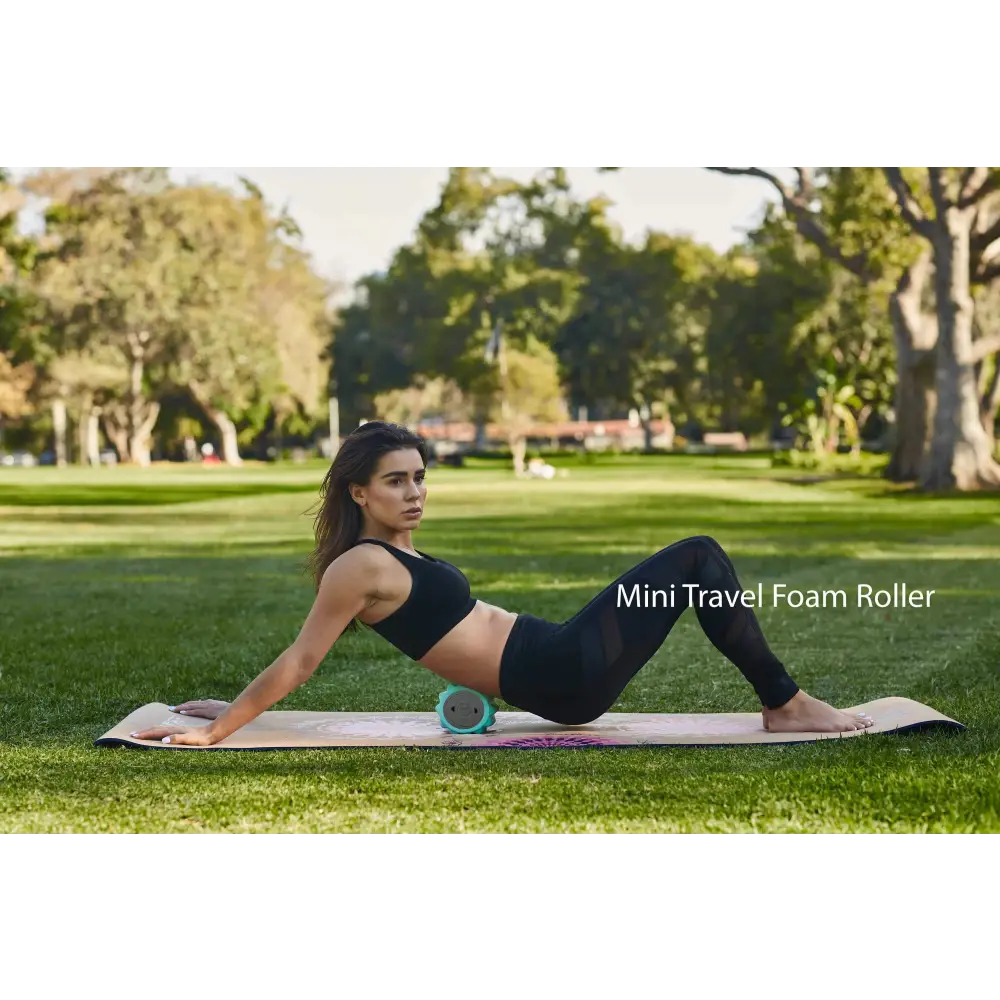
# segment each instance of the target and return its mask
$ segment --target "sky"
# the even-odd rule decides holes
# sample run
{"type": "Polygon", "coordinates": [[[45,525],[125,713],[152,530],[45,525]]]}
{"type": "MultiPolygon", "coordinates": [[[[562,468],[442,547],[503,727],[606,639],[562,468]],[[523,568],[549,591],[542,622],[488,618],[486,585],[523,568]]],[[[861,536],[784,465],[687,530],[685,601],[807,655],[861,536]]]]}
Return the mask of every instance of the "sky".
{"type": "MultiPolygon", "coordinates": [[[[253,181],[276,207],[287,205],[304,232],[306,247],[312,252],[317,270],[325,276],[351,284],[365,274],[386,268],[396,248],[410,239],[422,214],[434,205],[448,172],[448,160],[171,160],[171,173],[176,181],[201,180],[234,186],[242,175],[253,181]]],[[[610,213],[631,241],[649,228],[675,233],[688,233],[722,252],[740,239],[744,230],[754,224],[771,192],[766,182],[755,178],[729,177],[706,170],[700,160],[629,160],[619,173],[598,173],[595,160],[568,160],[567,173],[575,195],[585,197],[605,193],[615,204],[610,213]]],[[[495,173],[526,181],[540,170],[544,160],[491,160],[495,173]]]]}
{"type": "MultiPolygon", "coordinates": [[[[197,179],[234,187],[240,174],[252,180],[276,209],[286,205],[303,231],[306,248],[312,253],[316,269],[325,276],[350,284],[365,274],[386,267],[394,250],[410,238],[421,215],[435,203],[448,168],[345,168],[171,167],[172,178],[180,182],[197,179]]],[[[638,237],[648,228],[674,233],[687,233],[721,251],[742,239],[742,232],[754,224],[772,190],[760,179],[715,175],[702,168],[625,168],[613,174],[598,174],[594,168],[567,168],[574,193],[581,198],[603,193],[615,203],[608,214],[620,224],[627,239],[638,237]]],[[[493,172],[525,181],[543,168],[495,167],[493,172]]]]}

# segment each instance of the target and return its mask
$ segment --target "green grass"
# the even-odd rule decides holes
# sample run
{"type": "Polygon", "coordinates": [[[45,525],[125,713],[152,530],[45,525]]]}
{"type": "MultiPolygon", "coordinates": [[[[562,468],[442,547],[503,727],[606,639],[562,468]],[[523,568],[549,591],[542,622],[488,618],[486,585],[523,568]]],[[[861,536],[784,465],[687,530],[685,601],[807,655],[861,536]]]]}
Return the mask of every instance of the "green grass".
{"type": "MultiPolygon", "coordinates": [[[[431,471],[428,514],[416,544],[463,567],[478,598],[561,621],[632,564],[686,534],[711,533],[730,551],[744,586],[780,581],[799,589],[906,583],[936,591],[931,608],[894,611],[761,609],[760,618],[773,647],[805,689],[842,706],[896,694],[921,700],[969,726],[965,732],[932,731],[781,747],[448,752],[386,749],[211,753],[97,749],[91,742],[142,703],[204,697],[231,699],[294,638],[314,596],[304,569],[321,466],[242,469],[0,469],[0,832],[664,831],[1000,831],[1000,579],[1000,496],[918,497],[873,479],[839,477],[815,481],[755,456],[660,458],[609,457],[552,482],[517,482],[498,469],[431,471]]],[[[433,710],[442,682],[370,632],[342,637],[311,681],[278,707],[335,711],[433,710]]],[[[755,698],[737,670],[714,650],[689,611],[613,708],[622,711],[754,711],[755,698]]]]}

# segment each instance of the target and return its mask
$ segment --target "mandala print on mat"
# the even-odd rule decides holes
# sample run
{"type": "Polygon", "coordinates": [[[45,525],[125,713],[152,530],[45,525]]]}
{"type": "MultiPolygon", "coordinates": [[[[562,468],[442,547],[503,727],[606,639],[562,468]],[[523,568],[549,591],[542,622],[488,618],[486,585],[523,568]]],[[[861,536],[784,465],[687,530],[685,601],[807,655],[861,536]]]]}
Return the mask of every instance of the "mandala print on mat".
{"type": "Polygon", "coordinates": [[[560,735],[545,735],[541,736],[491,741],[488,746],[495,748],[571,748],[591,746],[619,746],[623,745],[618,741],[586,736],[560,735]]]}

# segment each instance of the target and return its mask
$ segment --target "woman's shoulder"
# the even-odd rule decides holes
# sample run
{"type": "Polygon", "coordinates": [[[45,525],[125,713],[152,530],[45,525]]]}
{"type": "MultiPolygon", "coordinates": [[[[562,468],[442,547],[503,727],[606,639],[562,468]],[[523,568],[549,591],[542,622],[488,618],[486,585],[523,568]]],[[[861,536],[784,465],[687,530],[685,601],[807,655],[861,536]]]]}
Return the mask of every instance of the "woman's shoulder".
{"type": "Polygon", "coordinates": [[[355,573],[359,570],[372,569],[386,565],[392,562],[392,556],[380,546],[375,544],[363,544],[357,542],[343,552],[330,564],[328,571],[355,573]]]}

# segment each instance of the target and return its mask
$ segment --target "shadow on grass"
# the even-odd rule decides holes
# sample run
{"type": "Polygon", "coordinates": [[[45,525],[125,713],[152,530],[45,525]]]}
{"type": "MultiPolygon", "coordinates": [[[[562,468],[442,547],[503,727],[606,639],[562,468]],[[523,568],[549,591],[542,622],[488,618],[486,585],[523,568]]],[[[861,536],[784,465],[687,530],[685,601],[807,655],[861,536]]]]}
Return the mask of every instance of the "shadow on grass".
{"type": "MultiPolygon", "coordinates": [[[[0,594],[7,593],[14,599],[25,597],[25,586],[32,580],[56,590],[75,587],[83,580],[100,589],[101,583],[150,577],[150,594],[155,600],[156,576],[182,581],[199,580],[238,583],[250,581],[259,576],[279,576],[290,581],[301,578],[309,552],[300,542],[281,543],[262,541],[215,547],[210,545],[163,551],[133,551],[127,556],[117,549],[86,552],[86,558],[59,552],[40,559],[40,554],[6,556],[2,563],[4,573],[0,580],[0,594]]],[[[432,551],[455,560],[460,569],[471,575],[606,577],[612,564],[626,570],[656,552],[657,548],[637,545],[637,555],[616,548],[608,552],[584,543],[572,551],[530,553],[530,559],[499,545],[491,551],[481,545],[476,552],[468,553],[443,542],[432,551]]],[[[818,561],[807,553],[790,549],[787,554],[745,556],[740,560],[753,565],[755,574],[787,573],[796,566],[813,570],[825,563],[844,560],[833,554],[818,561]]],[[[739,558],[737,545],[731,549],[739,558]]]]}
{"type": "MultiPolygon", "coordinates": [[[[725,545],[784,544],[791,550],[865,541],[920,542],[923,537],[941,539],[984,524],[982,511],[970,511],[966,516],[938,508],[909,507],[905,516],[883,507],[847,502],[824,504],[749,504],[700,495],[686,494],[672,497],[636,497],[627,502],[581,505],[564,504],[541,510],[461,516],[442,511],[440,519],[433,518],[412,534],[415,546],[432,554],[464,553],[468,548],[523,555],[554,551],[593,552],[625,546],[631,551],[652,553],[680,539],[698,534],[713,534],[725,545]]],[[[168,534],[163,540],[142,538],[143,551],[187,551],[201,547],[254,548],[302,544],[290,536],[299,530],[311,535],[315,498],[310,496],[296,512],[279,516],[247,506],[237,513],[244,536],[234,533],[223,539],[199,539],[175,545],[168,534]],[[257,526],[278,538],[253,539],[257,526]]],[[[25,521],[33,525],[91,525],[110,527],[222,526],[234,521],[234,511],[224,504],[183,514],[168,506],[138,511],[88,510],[79,513],[36,507],[25,521]]],[[[83,536],[79,551],[133,545],[134,539],[110,540],[88,544],[83,536]]],[[[980,545],[977,539],[956,539],[955,544],[980,545]]],[[[288,493],[311,492],[289,488],[288,493]]]]}
{"type": "Polygon", "coordinates": [[[169,484],[159,481],[144,485],[112,484],[78,485],[46,485],[42,488],[23,484],[0,484],[0,507],[30,507],[157,506],[182,504],[234,497],[295,493],[317,493],[317,483],[252,482],[169,484]]]}
{"type": "MultiPolygon", "coordinates": [[[[139,525],[153,526],[202,524],[207,525],[231,523],[235,517],[233,509],[221,505],[217,508],[206,509],[195,512],[176,510],[177,504],[165,504],[146,509],[114,510],[110,511],[89,509],[74,512],[37,508],[25,519],[29,524],[122,526],[127,527],[139,525]]],[[[292,527],[299,521],[306,524],[306,507],[301,512],[281,519],[283,524],[292,527]]],[[[267,515],[251,510],[240,510],[242,520],[264,522],[267,515]]]]}
{"type": "Polygon", "coordinates": [[[913,485],[889,491],[869,492],[864,495],[888,500],[917,502],[924,501],[933,501],[978,502],[990,505],[994,505],[1000,508],[1000,490],[984,490],[963,492],[945,491],[924,491],[913,485]]]}

